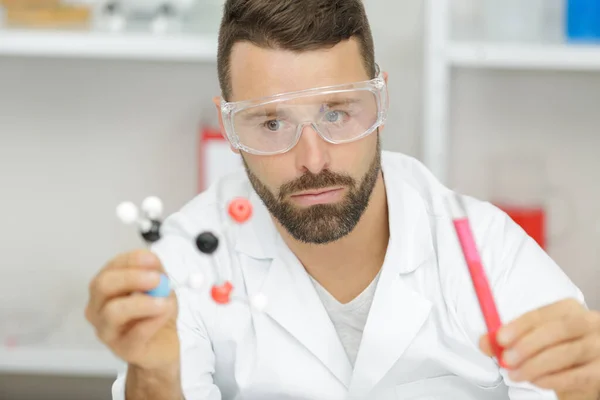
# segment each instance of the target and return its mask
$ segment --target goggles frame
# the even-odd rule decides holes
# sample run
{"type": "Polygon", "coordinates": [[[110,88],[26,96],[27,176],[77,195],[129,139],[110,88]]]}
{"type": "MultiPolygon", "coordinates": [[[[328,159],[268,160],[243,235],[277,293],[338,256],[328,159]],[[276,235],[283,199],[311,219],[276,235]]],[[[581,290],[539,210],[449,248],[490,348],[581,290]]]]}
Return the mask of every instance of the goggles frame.
{"type": "Polygon", "coordinates": [[[236,113],[250,108],[289,100],[317,95],[324,95],[350,92],[358,90],[366,90],[371,92],[376,98],[378,114],[374,124],[362,134],[350,139],[333,141],[320,132],[313,122],[310,126],[326,141],[333,144],[340,144],[353,142],[368,136],[385,123],[387,118],[389,103],[387,86],[378,65],[376,65],[377,73],[376,78],[370,80],[302,90],[298,91],[283,93],[271,96],[234,102],[227,102],[221,97],[221,114],[226,137],[234,149],[257,155],[273,155],[286,153],[296,146],[301,136],[304,124],[299,124],[295,138],[287,148],[274,151],[261,151],[250,148],[241,143],[234,127],[234,117],[236,113]]]}

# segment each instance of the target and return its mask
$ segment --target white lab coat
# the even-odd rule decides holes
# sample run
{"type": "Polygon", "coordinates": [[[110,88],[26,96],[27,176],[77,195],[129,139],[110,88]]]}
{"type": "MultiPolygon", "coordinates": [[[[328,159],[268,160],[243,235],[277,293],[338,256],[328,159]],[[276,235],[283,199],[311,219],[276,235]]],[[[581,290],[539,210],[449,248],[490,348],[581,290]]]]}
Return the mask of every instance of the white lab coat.
{"type": "MultiPolygon", "coordinates": [[[[204,230],[221,232],[225,214],[224,203],[237,196],[249,196],[255,209],[251,222],[229,232],[228,246],[222,245],[217,252],[220,270],[232,281],[238,296],[247,297],[262,292],[268,296],[269,303],[264,314],[251,310],[242,303],[219,307],[210,300],[207,293],[195,294],[180,290],[179,334],[182,345],[182,384],[186,400],[349,399],[451,399],[470,400],[493,399],[556,399],[554,393],[512,383],[494,361],[477,348],[485,327],[452,224],[442,199],[448,191],[415,159],[399,154],[383,152],[383,170],[388,200],[391,238],[355,365],[351,366],[334,328],[305,270],[277,233],[267,211],[251,188],[243,171],[224,179],[196,198],[165,222],[163,240],[154,247],[174,281],[182,281],[193,271],[210,271],[210,259],[194,250],[193,238],[204,230]]],[[[503,320],[509,321],[529,311],[565,298],[576,298],[583,303],[583,296],[557,265],[507,216],[489,203],[465,197],[473,229],[503,320]]],[[[124,374],[119,376],[113,387],[113,400],[124,400],[124,374]]]]}

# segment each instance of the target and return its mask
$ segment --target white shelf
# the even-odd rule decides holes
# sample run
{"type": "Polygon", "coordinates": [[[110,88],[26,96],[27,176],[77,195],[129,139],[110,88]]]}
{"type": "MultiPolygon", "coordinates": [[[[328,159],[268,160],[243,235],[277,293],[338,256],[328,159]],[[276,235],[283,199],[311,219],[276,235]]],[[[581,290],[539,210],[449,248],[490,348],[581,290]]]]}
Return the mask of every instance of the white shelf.
{"type": "Polygon", "coordinates": [[[208,35],[203,36],[183,35],[166,36],[148,34],[126,33],[122,34],[114,33],[43,31],[24,31],[0,30],[0,55],[17,56],[52,57],[141,60],[211,62],[216,60],[217,46],[217,37],[208,35]]]}
{"type": "Polygon", "coordinates": [[[481,43],[449,43],[446,54],[450,66],[476,68],[521,69],[556,70],[583,71],[600,71],[600,46],[568,45],[519,44],[515,45],[507,44],[481,43]]]}
{"type": "Polygon", "coordinates": [[[452,88],[452,70],[458,68],[482,68],[512,70],[600,72],[600,45],[564,44],[545,44],[525,43],[511,44],[477,41],[458,41],[452,39],[451,28],[454,13],[452,0],[425,0],[425,68],[423,104],[424,129],[423,134],[423,161],[436,176],[444,183],[451,185],[450,179],[450,95],[452,88]]]}
{"type": "Polygon", "coordinates": [[[76,376],[107,377],[116,377],[117,372],[124,369],[125,364],[107,351],[97,350],[87,350],[35,349],[0,349],[0,373],[15,373],[30,374],[76,376]]]}

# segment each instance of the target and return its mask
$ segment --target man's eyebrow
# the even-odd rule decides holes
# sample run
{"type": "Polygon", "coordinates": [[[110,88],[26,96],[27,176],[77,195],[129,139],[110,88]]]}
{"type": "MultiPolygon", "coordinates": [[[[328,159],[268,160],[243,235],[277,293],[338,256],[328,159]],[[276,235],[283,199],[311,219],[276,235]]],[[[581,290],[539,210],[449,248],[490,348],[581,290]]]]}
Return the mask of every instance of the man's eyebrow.
{"type": "MultiPolygon", "coordinates": [[[[285,117],[288,115],[288,110],[274,106],[265,106],[263,107],[257,107],[253,109],[249,109],[242,112],[240,116],[246,120],[259,119],[275,119],[285,117]]],[[[332,97],[321,102],[320,108],[320,112],[324,112],[325,107],[332,108],[360,103],[362,99],[358,98],[338,98],[332,97]]]]}
{"type": "Polygon", "coordinates": [[[244,119],[251,119],[278,118],[287,115],[286,111],[281,109],[277,109],[276,107],[270,107],[264,108],[244,111],[242,115],[244,119]]]}
{"type": "Polygon", "coordinates": [[[322,105],[325,105],[330,108],[333,108],[344,105],[350,105],[355,104],[361,102],[361,100],[357,98],[347,98],[341,99],[337,98],[333,98],[328,100],[323,101],[322,105]]]}

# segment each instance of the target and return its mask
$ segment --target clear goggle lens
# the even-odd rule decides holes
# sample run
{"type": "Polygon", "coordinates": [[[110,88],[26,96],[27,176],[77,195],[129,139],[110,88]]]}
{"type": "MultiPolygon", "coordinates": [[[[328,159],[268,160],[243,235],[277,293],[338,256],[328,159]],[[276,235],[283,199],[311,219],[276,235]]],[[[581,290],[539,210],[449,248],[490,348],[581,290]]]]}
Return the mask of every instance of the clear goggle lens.
{"type": "Polygon", "coordinates": [[[223,118],[227,135],[234,147],[255,154],[277,154],[285,152],[294,147],[307,126],[313,129],[325,140],[331,143],[345,143],[357,140],[370,134],[385,122],[387,110],[387,91],[382,77],[371,81],[330,88],[316,89],[281,95],[261,101],[248,101],[236,103],[225,103],[223,110],[223,118]]]}
{"type": "Polygon", "coordinates": [[[376,124],[378,117],[378,110],[376,98],[370,91],[357,91],[331,95],[314,96],[289,101],[279,102],[248,108],[235,114],[233,121],[234,130],[238,137],[241,144],[248,148],[264,152],[277,152],[290,148],[296,143],[301,132],[305,125],[310,125],[328,141],[335,143],[346,142],[361,136],[376,124]]]}

